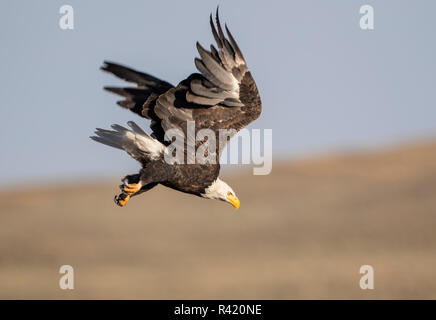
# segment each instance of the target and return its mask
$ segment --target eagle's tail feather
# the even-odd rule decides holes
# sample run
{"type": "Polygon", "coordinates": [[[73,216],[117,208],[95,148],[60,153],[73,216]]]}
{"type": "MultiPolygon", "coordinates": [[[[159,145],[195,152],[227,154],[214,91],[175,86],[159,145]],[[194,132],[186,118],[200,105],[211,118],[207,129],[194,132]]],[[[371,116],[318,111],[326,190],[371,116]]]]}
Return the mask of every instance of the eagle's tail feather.
{"type": "Polygon", "coordinates": [[[124,150],[122,140],[112,131],[99,128],[97,128],[95,132],[96,136],[89,137],[93,140],[109,146],[123,150],[124,150]]]}
{"type": "Polygon", "coordinates": [[[96,135],[89,137],[92,139],[103,144],[126,151],[131,157],[143,163],[148,161],[157,159],[162,156],[165,146],[157,140],[151,137],[145,132],[135,123],[129,120],[128,125],[133,129],[131,130],[117,124],[111,126],[113,130],[109,130],[97,128],[95,132],[96,135]]]}

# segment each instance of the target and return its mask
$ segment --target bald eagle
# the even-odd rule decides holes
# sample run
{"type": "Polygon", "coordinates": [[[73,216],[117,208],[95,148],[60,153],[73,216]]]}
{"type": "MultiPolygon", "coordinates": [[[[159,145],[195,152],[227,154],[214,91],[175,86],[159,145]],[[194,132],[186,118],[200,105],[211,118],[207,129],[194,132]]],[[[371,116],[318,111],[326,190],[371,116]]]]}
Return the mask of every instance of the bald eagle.
{"type": "MultiPolygon", "coordinates": [[[[121,193],[115,196],[115,203],[124,207],[131,197],[138,195],[160,184],[173,189],[205,198],[226,201],[238,209],[241,204],[232,188],[219,178],[220,167],[219,160],[223,148],[230,138],[229,135],[224,143],[217,143],[217,151],[214,155],[216,162],[200,162],[184,149],[184,162],[169,163],[165,158],[172,140],[164,135],[171,129],[177,129],[183,139],[185,147],[188,142],[188,125],[191,120],[195,125],[195,133],[202,129],[209,129],[218,135],[219,130],[226,129],[235,133],[259,117],[261,110],[261,102],[257,87],[239,47],[226,25],[224,33],[220,23],[217,8],[215,25],[210,14],[210,25],[217,47],[211,44],[209,52],[197,42],[197,48],[200,58],[195,58],[195,65],[200,73],[193,73],[175,87],[169,83],[152,76],[115,63],[105,62],[101,69],[129,82],[135,83],[136,87],[105,87],[105,90],[118,94],[124,98],[117,104],[151,121],[150,126],[152,134],[148,134],[132,121],[128,121],[129,128],[114,124],[111,130],[97,128],[92,140],[123,150],[142,164],[142,168],[138,174],[128,175],[121,180],[121,193]]],[[[194,143],[194,148],[198,149],[206,140],[194,143]]]]}

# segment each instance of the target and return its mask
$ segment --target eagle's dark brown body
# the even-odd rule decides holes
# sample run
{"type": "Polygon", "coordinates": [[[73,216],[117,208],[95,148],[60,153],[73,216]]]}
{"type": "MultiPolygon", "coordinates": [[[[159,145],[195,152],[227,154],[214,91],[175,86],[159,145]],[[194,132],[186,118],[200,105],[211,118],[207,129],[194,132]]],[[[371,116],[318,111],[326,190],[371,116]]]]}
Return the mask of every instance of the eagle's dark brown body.
{"type": "MultiPolygon", "coordinates": [[[[255,82],[235,41],[226,26],[227,39],[224,34],[220,24],[217,11],[217,29],[210,18],[212,31],[218,47],[211,46],[211,51],[207,51],[197,44],[201,59],[195,58],[195,64],[200,73],[194,73],[175,87],[168,83],[150,75],[114,63],[106,62],[102,69],[130,82],[136,83],[136,87],[119,88],[115,87],[106,87],[105,89],[123,96],[124,100],[118,102],[119,105],[151,121],[150,127],[152,131],[151,137],[166,147],[172,142],[165,140],[165,132],[170,129],[177,129],[183,136],[186,146],[188,121],[195,123],[195,134],[201,129],[211,129],[216,135],[217,143],[216,164],[201,164],[195,159],[190,159],[185,149],[185,163],[195,164],[169,164],[165,162],[163,154],[156,158],[140,150],[136,153],[134,143],[126,138],[129,134],[127,129],[117,125],[115,131],[98,129],[94,140],[125,150],[134,158],[142,163],[143,168],[139,174],[126,176],[127,183],[142,182],[142,189],[138,194],[149,189],[158,183],[180,191],[200,195],[217,179],[220,171],[219,158],[223,145],[218,146],[219,129],[233,130],[236,132],[258,118],[261,112],[261,101],[255,82]]],[[[195,148],[199,147],[204,141],[195,141],[195,148]]],[[[132,131],[141,134],[135,123],[132,131]]]]}
{"type": "MultiPolygon", "coordinates": [[[[205,189],[213,183],[218,177],[220,169],[219,164],[215,165],[214,164],[206,165],[194,164],[190,165],[184,164],[168,164],[164,161],[153,161],[144,165],[144,166],[140,173],[140,177],[135,177],[141,179],[147,185],[159,183],[167,187],[180,191],[200,196],[200,195],[205,193],[205,189]]],[[[142,187],[147,190],[150,188],[142,187]]],[[[136,182],[134,178],[132,182],[136,182]]]]}

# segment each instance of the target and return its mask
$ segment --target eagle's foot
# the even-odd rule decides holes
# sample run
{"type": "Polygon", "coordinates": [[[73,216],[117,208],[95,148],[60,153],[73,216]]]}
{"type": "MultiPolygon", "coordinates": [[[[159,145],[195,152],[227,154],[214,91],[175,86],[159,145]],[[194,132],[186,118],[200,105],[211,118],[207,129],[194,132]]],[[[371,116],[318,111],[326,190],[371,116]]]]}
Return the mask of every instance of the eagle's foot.
{"type": "Polygon", "coordinates": [[[142,186],[143,185],[139,182],[140,183],[130,183],[132,184],[127,183],[120,185],[120,188],[122,192],[128,195],[132,195],[140,190],[142,186]]]}
{"type": "Polygon", "coordinates": [[[117,195],[114,197],[114,201],[118,206],[123,207],[126,205],[130,198],[130,195],[125,193],[119,193],[121,194],[117,195]]]}

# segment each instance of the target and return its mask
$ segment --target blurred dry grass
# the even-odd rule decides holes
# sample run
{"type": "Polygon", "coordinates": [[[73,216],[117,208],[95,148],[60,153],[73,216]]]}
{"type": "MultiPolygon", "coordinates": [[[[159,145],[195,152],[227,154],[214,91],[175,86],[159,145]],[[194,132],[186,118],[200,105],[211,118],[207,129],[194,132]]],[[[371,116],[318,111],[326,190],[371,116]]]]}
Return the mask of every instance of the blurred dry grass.
{"type": "Polygon", "coordinates": [[[265,299],[313,298],[436,298],[436,143],[426,143],[380,153],[350,155],[276,163],[270,176],[254,176],[247,172],[225,178],[234,188],[243,204],[237,213],[228,204],[193,197],[160,187],[134,199],[123,209],[116,207],[112,201],[118,182],[82,186],[46,187],[0,193],[0,298],[63,298],[220,299],[258,298],[265,299]],[[59,289],[59,266],[70,263],[75,269],[75,289],[69,292],[59,289]],[[375,290],[359,290],[359,266],[369,264],[375,267],[375,290]]]}

